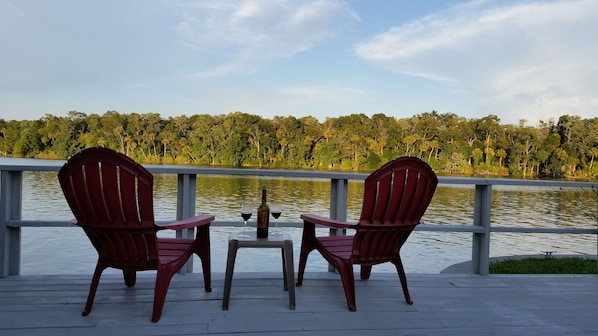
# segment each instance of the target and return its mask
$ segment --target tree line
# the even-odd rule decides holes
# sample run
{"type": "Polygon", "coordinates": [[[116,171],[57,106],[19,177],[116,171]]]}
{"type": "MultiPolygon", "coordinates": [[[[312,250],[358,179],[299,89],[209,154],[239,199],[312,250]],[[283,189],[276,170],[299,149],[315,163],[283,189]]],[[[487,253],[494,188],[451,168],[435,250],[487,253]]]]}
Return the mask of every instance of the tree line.
{"type": "Polygon", "coordinates": [[[524,119],[517,125],[503,125],[497,116],[491,115],[481,118],[467,119],[452,113],[427,112],[408,118],[399,119],[379,114],[369,117],[363,114],[353,114],[319,121],[314,117],[277,116],[271,119],[241,112],[218,115],[205,114],[164,118],[157,113],[123,113],[108,111],[102,115],[71,111],[64,118],[48,114],[37,120],[0,120],[0,156],[11,157],[65,159],[85,148],[99,146],[111,148],[127,155],[141,163],[152,164],[182,164],[216,166],[365,171],[375,169],[391,159],[404,155],[417,156],[428,162],[438,174],[513,176],[528,178],[558,178],[569,177],[590,178],[598,175],[598,168],[595,161],[598,156],[598,118],[586,119],[577,116],[563,115],[558,120],[540,121],[538,126],[526,126],[524,119]]]}

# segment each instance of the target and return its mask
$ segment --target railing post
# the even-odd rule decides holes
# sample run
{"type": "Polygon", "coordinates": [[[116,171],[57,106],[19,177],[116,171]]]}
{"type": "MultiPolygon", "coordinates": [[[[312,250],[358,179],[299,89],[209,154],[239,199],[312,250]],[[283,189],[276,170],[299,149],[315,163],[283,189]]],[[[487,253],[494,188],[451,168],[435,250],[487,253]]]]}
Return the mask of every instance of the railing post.
{"type": "MultiPolygon", "coordinates": [[[[347,221],[348,196],[348,179],[338,179],[332,178],[331,181],[330,204],[330,218],[341,221],[347,221]]],[[[331,235],[342,235],[346,234],[346,230],[339,230],[335,228],[331,228],[328,233],[331,235]]],[[[335,269],[329,264],[329,271],[334,273],[335,269]]]]}
{"type": "Polygon", "coordinates": [[[22,184],[22,171],[1,171],[0,182],[0,254],[0,277],[5,277],[9,275],[18,275],[20,272],[21,231],[19,227],[9,227],[6,223],[10,220],[21,220],[22,184]]]}
{"type": "Polygon", "coordinates": [[[472,253],[472,269],[473,273],[483,275],[488,275],[489,271],[490,228],[491,222],[491,208],[492,186],[487,184],[476,184],[475,188],[474,205],[474,226],[478,226],[484,228],[482,233],[473,232],[472,253]]]}
{"type": "MultiPolygon", "coordinates": [[[[196,174],[178,174],[177,211],[177,220],[181,220],[195,216],[196,179],[196,174]]],[[[187,238],[194,239],[194,229],[186,229],[188,230],[178,231],[176,233],[177,238],[187,238]]],[[[180,274],[191,273],[193,272],[193,259],[190,259],[187,263],[179,272],[180,274]]]]}
{"type": "Polygon", "coordinates": [[[341,221],[347,221],[348,194],[348,179],[336,179],[332,178],[331,181],[330,206],[330,218],[341,221]]]}

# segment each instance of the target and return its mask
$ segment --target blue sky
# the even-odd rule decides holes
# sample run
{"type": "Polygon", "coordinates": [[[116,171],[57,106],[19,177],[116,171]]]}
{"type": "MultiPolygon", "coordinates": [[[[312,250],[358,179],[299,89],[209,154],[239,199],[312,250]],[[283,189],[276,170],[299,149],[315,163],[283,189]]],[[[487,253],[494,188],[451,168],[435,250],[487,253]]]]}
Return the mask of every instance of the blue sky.
{"type": "Polygon", "coordinates": [[[314,116],[321,120],[355,113],[376,114],[405,118],[425,112],[454,113],[465,118],[479,118],[496,114],[504,124],[516,124],[524,118],[530,126],[566,114],[589,118],[598,117],[598,0],[543,1],[537,0],[472,1],[330,0],[52,0],[0,0],[0,118],[7,120],[38,119],[47,114],[66,116],[69,111],[102,114],[110,110],[126,113],[158,113],[163,117],[199,114],[219,115],[239,111],[271,118],[275,116],[314,116]]]}

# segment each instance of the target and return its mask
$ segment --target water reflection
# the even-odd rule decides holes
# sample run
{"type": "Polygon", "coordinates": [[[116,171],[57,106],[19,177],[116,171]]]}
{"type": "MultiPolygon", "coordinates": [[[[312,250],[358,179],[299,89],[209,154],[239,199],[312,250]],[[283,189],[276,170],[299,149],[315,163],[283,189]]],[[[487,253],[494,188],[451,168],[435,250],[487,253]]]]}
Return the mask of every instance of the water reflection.
{"type": "MultiPolygon", "coordinates": [[[[197,175],[197,213],[214,213],[219,221],[238,221],[238,227],[213,227],[212,232],[212,262],[214,272],[224,272],[228,234],[243,225],[239,214],[240,203],[247,201],[258,206],[262,184],[267,187],[269,202],[280,202],[285,206],[280,221],[299,221],[299,214],[307,212],[328,216],[329,210],[330,180],[316,179],[289,179],[274,177],[258,177],[197,175]]],[[[596,228],[596,196],[592,190],[505,186],[493,186],[492,226],[503,226],[596,228]]],[[[93,272],[97,255],[79,228],[23,228],[21,274],[87,274],[93,272]]],[[[449,265],[471,259],[471,233],[414,232],[401,252],[408,273],[437,273],[449,265]]],[[[540,254],[544,251],[554,251],[558,254],[581,254],[596,255],[596,237],[592,235],[576,235],[492,233],[490,256],[526,254],[540,254]]],[[[70,220],[72,215],[60,190],[55,172],[24,172],[23,177],[23,218],[30,220],[54,219],[70,220]]],[[[474,186],[449,185],[438,188],[424,219],[427,223],[471,225],[473,216],[474,186]]],[[[171,220],[176,217],[177,179],[176,175],[155,175],[155,212],[157,220],[171,220]]],[[[248,249],[238,255],[239,261],[237,267],[239,271],[279,271],[280,255],[266,249],[248,249]]],[[[361,207],[363,182],[349,181],[348,219],[354,221],[358,219],[361,207]]],[[[321,271],[326,269],[325,261],[314,252],[310,257],[307,271],[321,271]]],[[[299,257],[301,229],[282,228],[294,237],[295,258],[299,257]]],[[[374,267],[374,271],[394,272],[392,265],[374,267]]],[[[199,262],[195,259],[195,269],[199,269],[199,262]]]]}

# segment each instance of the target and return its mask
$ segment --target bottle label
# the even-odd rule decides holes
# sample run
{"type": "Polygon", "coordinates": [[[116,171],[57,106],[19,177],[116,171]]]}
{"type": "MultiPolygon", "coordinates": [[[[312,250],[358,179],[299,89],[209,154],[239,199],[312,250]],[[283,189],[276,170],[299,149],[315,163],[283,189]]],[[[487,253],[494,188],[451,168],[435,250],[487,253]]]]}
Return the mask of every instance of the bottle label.
{"type": "Polygon", "coordinates": [[[257,216],[257,227],[260,228],[267,228],[268,224],[269,214],[267,210],[259,210],[257,216]]]}

